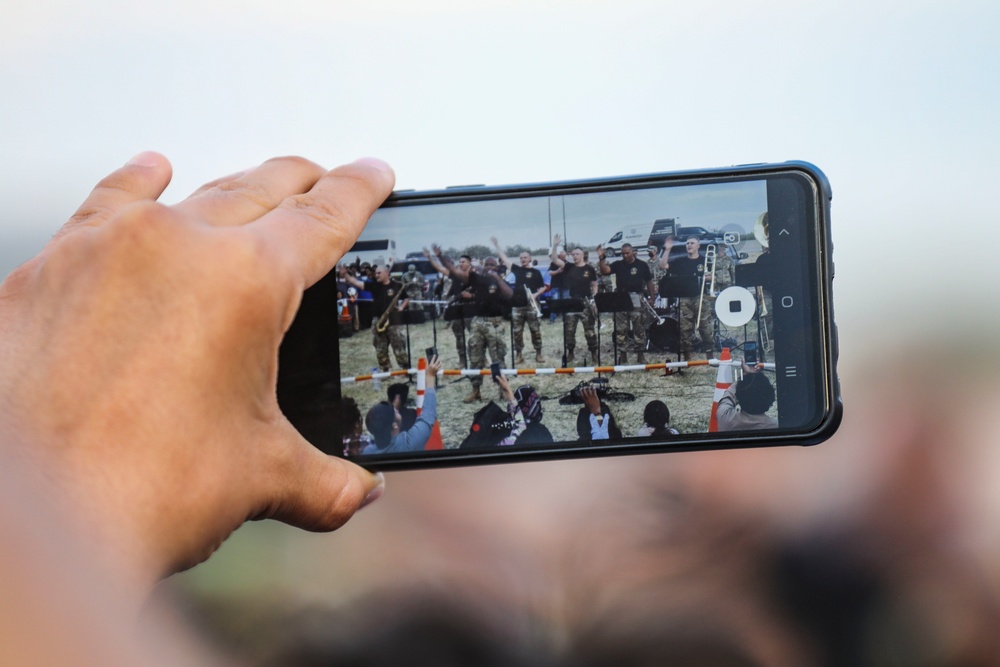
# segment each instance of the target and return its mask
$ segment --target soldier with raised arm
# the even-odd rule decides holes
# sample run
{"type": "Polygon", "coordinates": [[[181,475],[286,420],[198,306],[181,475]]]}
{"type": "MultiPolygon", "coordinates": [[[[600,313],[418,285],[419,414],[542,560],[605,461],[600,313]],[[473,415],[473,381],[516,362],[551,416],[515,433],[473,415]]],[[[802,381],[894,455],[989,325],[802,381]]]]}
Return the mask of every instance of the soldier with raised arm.
{"type": "Polygon", "coordinates": [[[592,297],[596,294],[598,277],[596,269],[585,262],[585,254],[582,248],[576,247],[571,251],[572,263],[563,260],[558,253],[558,247],[562,237],[557,233],[553,239],[553,244],[550,255],[553,264],[564,270],[564,287],[568,292],[569,298],[579,299],[583,308],[579,313],[564,313],[564,342],[566,349],[566,366],[571,365],[575,360],[576,331],[578,322],[582,320],[585,339],[592,362],[596,364],[599,357],[596,329],[597,316],[592,297]]]}
{"type": "Polygon", "coordinates": [[[524,339],[524,327],[527,322],[535,352],[535,362],[540,363],[544,362],[539,313],[534,305],[547,288],[541,273],[532,263],[532,257],[528,251],[519,252],[519,265],[513,265],[502,249],[496,237],[491,237],[491,241],[502,264],[507,266],[514,277],[511,318],[515,356],[514,365],[519,367],[525,363],[523,355],[524,339]]]}
{"type": "Polygon", "coordinates": [[[674,243],[673,236],[664,241],[664,252],[659,265],[672,280],[673,292],[670,296],[679,298],[679,316],[680,352],[683,360],[690,360],[693,349],[693,342],[695,327],[699,331],[703,349],[708,359],[714,358],[714,340],[711,319],[713,301],[702,293],[705,280],[705,257],[700,251],[700,240],[692,236],[687,239],[685,244],[686,254],[670,262],[670,252],[674,243]],[[699,308],[701,312],[700,322],[698,318],[699,308]]]}
{"type": "Polygon", "coordinates": [[[404,285],[391,279],[389,266],[379,265],[374,268],[374,280],[360,280],[349,274],[345,266],[340,267],[339,278],[360,290],[370,291],[373,296],[372,343],[376,351],[377,363],[380,371],[390,371],[389,347],[391,346],[397,363],[402,370],[409,367],[405,338],[400,323],[399,312],[407,307],[409,301],[402,292],[404,285]],[[388,317],[388,327],[379,332],[378,321],[384,317],[388,317]]]}
{"type": "MultiPolygon", "coordinates": [[[[468,345],[469,368],[486,368],[486,353],[488,349],[492,362],[503,364],[506,353],[503,326],[503,317],[513,293],[512,288],[499,276],[497,258],[489,257],[484,260],[481,273],[454,266],[451,259],[440,254],[440,247],[432,246],[435,255],[444,267],[448,268],[454,278],[460,281],[467,281],[475,304],[475,315],[472,320],[468,345]]],[[[482,400],[480,388],[483,380],[481,375],[471,377],[472,389],[469,395],[463,400],[467,403],[482,400]]]]}
{"type": "Polygon", "coordinates": [[[639,364],[645,363],[644,352],[646,344],[645,314],[646,310],[642,303],[642,299],[651,299],[656,294],[648,264],[638,259],[632,246],[627,243],[621,246],[622,259],[608,266],[603,246],[597,246],[599,261],[598,269],[604,275],[615,275],[616,291],[628,294],[633,306],[631,311],[615,313],[615,335],[619,358],[616,363],[626,364],[629,339],[633,344],[639,364]]]}
{"type": "MultiPolygon", "coordinates": [[[[442,274],[450,283],[447,292],[442,295],[449,301],[445,312],[450,314],[449,326],[455,338],[457,352],[460,368],[468,368],[467,341],[467,332],[471,329],[472,317],[466,316],[466,312],[471,313],[472,295],[466,280],[459,280],[453,275],[452,270],[442,264],[440,258],[441,249],[438,245],[434,245],[432,250],[424,247],[423,253],[438,272],[442,274]]],[[[458,262],[458,268],[467,273],[471,268],[471,257],[462,254],[458,262]]]]}

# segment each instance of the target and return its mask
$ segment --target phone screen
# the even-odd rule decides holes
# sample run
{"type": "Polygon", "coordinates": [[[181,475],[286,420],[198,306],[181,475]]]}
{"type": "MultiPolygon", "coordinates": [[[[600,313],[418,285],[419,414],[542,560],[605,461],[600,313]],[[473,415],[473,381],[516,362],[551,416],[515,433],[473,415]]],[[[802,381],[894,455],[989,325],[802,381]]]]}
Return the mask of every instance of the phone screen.
{"type": "Polygon", "coordinates": [[[826,180],[815,170],[778,165],[758,168],[500,188],[472,188],[394,195],[373,217],[339,266],[308,292],[279,355],[279,403],[297,428],[320,449],[378,467],[409,466],[442,460],[546,457],[610,452],[743,446],[752,438],[772,443],[817,441],[838,422],[831,300],[826,180]],[[419,417],[406,449],[391,436],[393,415],[385,409],[388,388],[402,382],[421,390],[417,411],[433,410],[433,421],[419,417]],[[437,384],[420,377],[420,351],[435,348],[442,365],[437,384]],[[492,367],[505,369],[515,401],[510,405],[493,382],[484,382],[492,367]],[[585,401],[591,386],[608,418],[595,428],[585,401]],[[737,365],[752,356],[760,370],[746,384],[737,365]],[[358,442],[364,434],[366,446],[347,449],[335,443],[358,442]],[[345,309],[343,298],[353,287],[356,294],[345,309]]]}

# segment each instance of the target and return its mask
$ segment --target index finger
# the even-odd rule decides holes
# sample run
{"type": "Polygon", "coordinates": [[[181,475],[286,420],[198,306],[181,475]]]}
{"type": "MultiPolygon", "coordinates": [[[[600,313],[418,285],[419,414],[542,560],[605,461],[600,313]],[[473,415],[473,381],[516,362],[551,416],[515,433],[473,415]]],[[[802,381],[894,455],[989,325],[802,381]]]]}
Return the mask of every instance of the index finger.
{"type": "Polygon", "coordinates": [[[394,173],[386,163],[372,158],[365,158],[325,173],[307,193],[287,197],[274,209],[250,224],[273,241],[290,249],[306,286],[311,286],[330,271],[355,242],[372,214],[391,192],[395,181],[394,173]]]}

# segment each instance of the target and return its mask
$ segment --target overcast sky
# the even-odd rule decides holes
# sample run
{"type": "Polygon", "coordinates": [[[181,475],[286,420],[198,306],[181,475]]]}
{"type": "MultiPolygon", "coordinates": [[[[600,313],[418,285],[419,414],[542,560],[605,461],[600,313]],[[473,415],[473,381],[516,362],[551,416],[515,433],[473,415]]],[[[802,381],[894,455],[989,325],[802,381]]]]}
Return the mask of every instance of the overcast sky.
{"type": "Polygon", "coordinates": [[[163,198],[175,202],[203,182],[279,154],[301,154],[329,166],[363,155],[379,155],[395,166],[400,189],[558,180],[799,159],[816,163],[831,178],[838,272],[836,302],[841,325],[863,324],[869,314],[904,313],[933,322],[946,317],[941,303],[961,297],[972,303],[993,298],[997,262],[970,260],[960,276],[944,242],[951,234],[992,244],[996,223],[1000,108],[995,70],[1000,58],[1000,2],[771,2],[487,1],[471,3],[454,0],[341,2],[198,0],[154,3],[35,0],[0,5],[0,197],[7,208],[0,227],[0,273],[29,256],[73,210],[96,180],[140,150],[159,149],[174,161],[175,181],[163,198]]]}

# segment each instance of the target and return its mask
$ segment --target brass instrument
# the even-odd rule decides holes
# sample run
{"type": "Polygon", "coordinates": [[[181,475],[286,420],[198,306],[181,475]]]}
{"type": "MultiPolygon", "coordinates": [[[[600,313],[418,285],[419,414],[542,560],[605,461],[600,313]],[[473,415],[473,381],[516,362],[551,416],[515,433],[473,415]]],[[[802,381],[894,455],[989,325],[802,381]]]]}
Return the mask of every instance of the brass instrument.
{"type": "Polygon", "coordinates": [[[774,348],[770,339],[770,333],[767,328],[767,322],[766,317],[768,313],[766,305],[765,297],[763,288],[758,286],[757,289],[757,294],[760,301],[760,317],[759,321],[761,340],[761,345],[764,350],[770,352],[774,348]]]}
{"type": "Polygon", "coordinates": [[[527,295],[528,304],[534,310],[537,317],[540,318],[543,316],[541,309],[534,295],[527,285],[523,285],[525,291],[527,295]]]}
{"type": "Polygon", "coordinates": [[[700,324],[702,313],[705,294],[706,282],[709,288],[708,295],[714,297],[716,280],[715,273],[716,262],[717,256],[715,244],[711,244],[706,247],[705,255],[704,270],[699,295],[699,300],[698,313],[695,325],[696,331],[700,324]]]}
{"type": "Polygon", "coordinates": [[[375,327],[376,332],[380,334],[384,333],[390,325],[390,318],[404,292],[401,286],[401,288],[397,290],[386,309],[376,322],[375,327]]]}
{"type": "Polygon", "coordinates": [[[653,306],[651,306],[645,298],[639,298],[645,307],[644,310],[655,320],[657,325],[661,325],[666,318],[658,314],[653,306]]]}
{"type": "Polygon", "coordinates": [[[756,220],[753,230],[753,235],[760,245],[765,249],[769,247],[769,233],[768,214],[765,210],[756,220]]]}
{"type": "MultiPolygon", "coordinates": [[[[770,333],[767,329],[765,317],[768,313],[763,288],[758,286],[756,291],[760,304],[760,311],[761,343],[764,350],[771,351],[772,347],[772,342],[770,339],[770,333]]],[[[756,220],[753,230],[753,234],[755,238],[765,251],[769,249],[769,233],[768,214],[765,210],[756,220]]]]}

